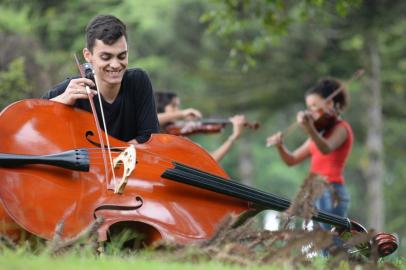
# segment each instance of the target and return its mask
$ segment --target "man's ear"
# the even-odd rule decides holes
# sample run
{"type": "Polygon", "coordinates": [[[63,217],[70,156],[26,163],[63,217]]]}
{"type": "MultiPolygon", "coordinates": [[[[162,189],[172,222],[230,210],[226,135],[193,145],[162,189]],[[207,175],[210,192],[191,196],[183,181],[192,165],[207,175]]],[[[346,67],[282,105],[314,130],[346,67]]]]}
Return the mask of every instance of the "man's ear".
{"type": "Polygon", "coordinates": [[[92,54],[88,48],[84,48],[83,51],[83,55],[86,61],[87,62],[91,63],[92,55],[92,54]]]}

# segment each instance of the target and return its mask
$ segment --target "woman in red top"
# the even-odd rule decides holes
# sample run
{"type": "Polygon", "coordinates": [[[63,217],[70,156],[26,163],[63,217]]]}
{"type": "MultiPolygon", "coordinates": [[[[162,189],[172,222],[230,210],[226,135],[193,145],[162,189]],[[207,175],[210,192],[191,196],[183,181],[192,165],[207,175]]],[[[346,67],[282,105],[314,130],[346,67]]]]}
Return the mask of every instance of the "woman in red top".
{"type": "MultiPolygon", "coordinates": [[[[328,183],[332,185],[333,189],[325,189],[323,193],[316,202],[316,206],[320,209],[346,218],[349,205],[349,196],[345,184],[343,173],[346,161],[351,151],[353,140],[353,133],[349,123],[339,118],[339,114],[347,106],[347,96],[345,91],[340,82],[334,79],[324,79],[306,92],[305,97],[306,104],[308,109],[297,113],[297,120],[309,137],[302,145],[292,152],[285,147],[283,141],[283,134],[279,132],[267,138],[267,145],[276,145],[280,156],[285,163],[289,166],[295,165],[310,157],[311,159],[310,172],[318,174],[324,177],[328,183]],[[320,128],[317,125],[326,114],[330,115],[324,127],[320,128]],[[338,203],[334,205],[333,200],[336,194],[338,198],[338,203]]],[[[327,224],[319,224],[324,229],[328,230],[332,227],[327,224]]]]}

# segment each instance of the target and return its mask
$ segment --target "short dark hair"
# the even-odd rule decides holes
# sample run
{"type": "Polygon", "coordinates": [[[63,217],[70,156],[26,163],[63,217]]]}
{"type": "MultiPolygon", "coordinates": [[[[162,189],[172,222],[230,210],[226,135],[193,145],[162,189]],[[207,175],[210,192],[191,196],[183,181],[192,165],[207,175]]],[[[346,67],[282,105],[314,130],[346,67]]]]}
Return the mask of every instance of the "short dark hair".
{"type": "Polygon", "coordinates": [[[338,80],[331,78],[326,78],[328,79],[323,79],[318,82],[315,86],[306,91],[305,97],[311,94],[316,94],[320,96],[325,99],[334,93],[338,88],[342,89],[332,98],[334,106],[338,113],[342,112],[348,105],[349,99],[346,87],[338,80]]]}
{"type": "Polygon", "coordinates": [[[173,99],[177,97],[177,94],[172,92],[156,92],[154,93],[156,106],[157,110],[157,113],[161,113],[165,112],[165,107],[171,103],[173,99]]]}
{"type": "Polygon", "coordinates": [[[110,15],[98,15],[92,19],[89,23],[86,28],[86,46],[92,53],[95,43],[95,39],[102,40],[105,44],[110,45],[114,43],[123,36],[127,39],[126,27],[124,23],[119,19],[114,16],[110,15]]]}

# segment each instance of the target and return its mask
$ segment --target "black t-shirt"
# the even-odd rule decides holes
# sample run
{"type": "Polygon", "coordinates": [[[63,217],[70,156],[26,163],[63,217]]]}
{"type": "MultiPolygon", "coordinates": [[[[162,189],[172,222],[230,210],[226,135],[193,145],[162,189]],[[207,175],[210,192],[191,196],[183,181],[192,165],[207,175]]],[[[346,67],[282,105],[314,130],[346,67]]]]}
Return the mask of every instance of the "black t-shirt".
{"type": "MultiPolygon", "coordinates": [[[[127,141],[135,139],[140,143],[146,142],[152,133],[159,133],[159,127],[152,87],[151,83],[147,74],[142,69],[133,68],[125,71],[119,92],[113,103],[106,102],[103,97],[101,97],[108,134],[123,141],[127,141]]],[[[66,89],[69,83],[72,78],[68,78],[47,92],[42,98],[47,99],[51,99],[63,93],[66,89]]],[[[87,111],[91,112],[90,102],[86,99],[78,99],[73,106],[87,111]]],[[[103,128],[102,120],[98,96],[93,98],[100,123],[100,127],[103,128]]]]}

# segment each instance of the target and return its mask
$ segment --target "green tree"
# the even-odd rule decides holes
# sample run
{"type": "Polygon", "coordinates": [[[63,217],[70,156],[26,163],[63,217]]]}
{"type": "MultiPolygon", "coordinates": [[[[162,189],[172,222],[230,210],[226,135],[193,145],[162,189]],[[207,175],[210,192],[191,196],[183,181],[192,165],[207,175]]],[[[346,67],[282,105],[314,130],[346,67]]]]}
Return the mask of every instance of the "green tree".
{"type": "Polygon", "coordinates": [[[27,80],[25,74],[24,66],[25,60],[21,57],[20,57],[13,60],[9,65],[7,70],[0,72],[0,111],[6,106],[15,101],[25,98],[31,91],[29,82],[27,80]]]}
{"type": "Polygon", "coordinates": [[[230,53],[234,61],[243,63],[245,69],[257,62],[254,56],[260,53],[265,49],[267,44],[274,44],[279,42],[280,38],[288,33],[290,25],[310,20],[315,17],[318,18],[331,19],[323,14],[326,9],[332,10],[332,5],[336,14],[345,15],[352,8],[360,4],[363,0],[339,0],[335,1],[315,0],[293,1],[295,0],[261,0],[257,1],[237,0],[222,1],[220,0],[214,0],[212,6],[209,11],[204,14],[201,19],[206,22],[210,22],[209,30],[216,33],[225,39],[230,39],[235,42],[230,53]]]}

